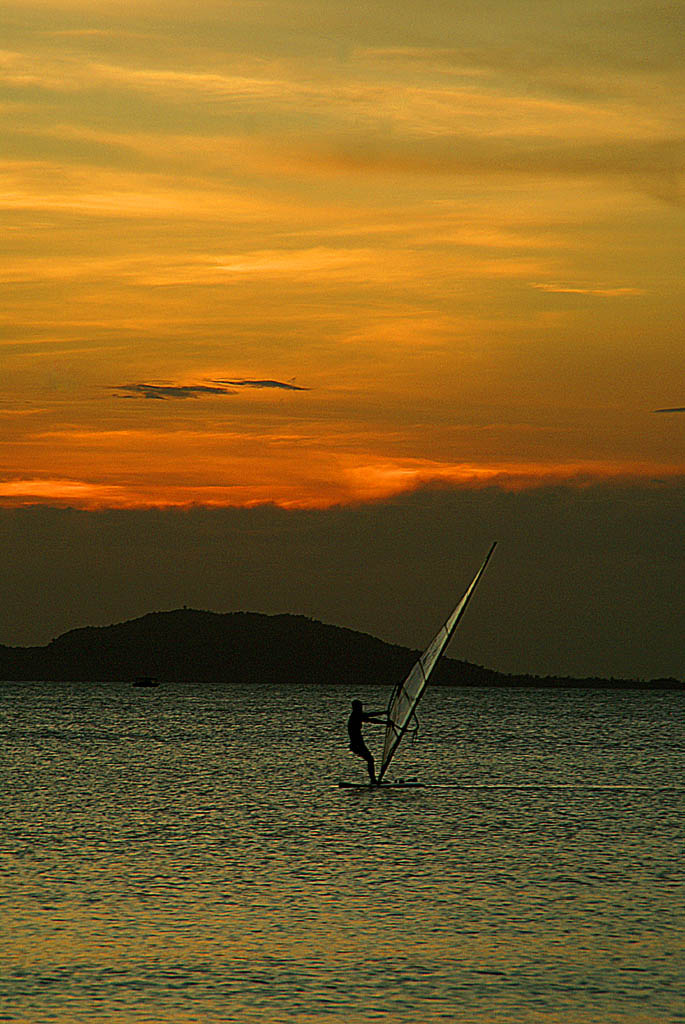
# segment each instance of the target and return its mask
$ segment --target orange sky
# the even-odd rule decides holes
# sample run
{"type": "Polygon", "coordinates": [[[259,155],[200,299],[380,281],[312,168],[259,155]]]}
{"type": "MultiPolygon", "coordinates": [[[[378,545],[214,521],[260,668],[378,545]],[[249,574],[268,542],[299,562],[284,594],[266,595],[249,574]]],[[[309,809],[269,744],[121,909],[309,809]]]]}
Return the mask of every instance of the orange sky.
{"type": "Polygon", "coordinates": [[[0,320],[0,503],[106,507],[278,504],[301,508],[368,501],[425,485],[525,487],[559,481],[658,479],[683,474],[685,348],[682,339],[682,94],[676,5],[501,1],[461,4],[458,16],[436,0],[424,4],[333,2],[136,3],[25,0],[9,4],[0,57],[0,98],[6,146],[0,160],[0,208],[3,221],[0,320]]]}

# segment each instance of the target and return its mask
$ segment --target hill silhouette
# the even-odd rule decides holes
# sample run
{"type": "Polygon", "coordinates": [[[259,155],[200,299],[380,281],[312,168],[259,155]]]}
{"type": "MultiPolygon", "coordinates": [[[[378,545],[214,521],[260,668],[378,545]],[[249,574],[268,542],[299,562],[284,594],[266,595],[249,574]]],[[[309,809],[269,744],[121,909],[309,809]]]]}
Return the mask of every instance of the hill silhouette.
{"type": "MultiPolygon", "coordinates": [[[[244,612],[222,613],[184,609],[151,613],[129,621],[104,627],[85,627],[69,631],[41,647],[12,647],[0,645],[0,680],[89,681],[125,681],[143,677],[199,684],[229,682],[305,683],[309,684],[338,683],[353,686],[371,682],[391,687],[404,677],[419,653],[346,628],[329,625],[297,614],[268,615],[244,612]]],[[[683,684],[674,679],[645,681],[629,680],[575,679],[502,674],[467,662],[443,658],[431,679],[438,685],[467,686],[593,686],[682,688],[683,684]]]]}

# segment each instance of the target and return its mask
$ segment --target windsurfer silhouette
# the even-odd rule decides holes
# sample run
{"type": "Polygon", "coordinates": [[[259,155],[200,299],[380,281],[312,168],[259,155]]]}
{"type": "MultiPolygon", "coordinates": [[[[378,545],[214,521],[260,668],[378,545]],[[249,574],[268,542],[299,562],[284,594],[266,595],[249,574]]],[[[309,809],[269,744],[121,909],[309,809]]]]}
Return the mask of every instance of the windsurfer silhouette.
{"type": "Polygon", "coordinates": [[[362,724],[368,722],[386,725],[387,719],[376,717],[382,712],[364,712],[362,701],[353,699],[351,713],[348,719],[348,730],[350,742],[349,747],[350,751],[366,761],[371,785],[377,785],[374,759],[365,744],[362,732],[362,724]]]}

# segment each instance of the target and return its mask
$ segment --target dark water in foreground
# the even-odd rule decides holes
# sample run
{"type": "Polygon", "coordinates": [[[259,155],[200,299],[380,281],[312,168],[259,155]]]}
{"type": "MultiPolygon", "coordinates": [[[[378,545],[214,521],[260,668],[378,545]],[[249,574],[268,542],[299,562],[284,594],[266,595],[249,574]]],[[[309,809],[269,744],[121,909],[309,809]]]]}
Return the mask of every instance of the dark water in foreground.
{"type": "MultiPolygon", "coordinates": [[[[421,738],[398,755],[397,773],[451,786],[390,792],[340,790],[337,780],[363,778],[363,764],[346,753],[344,728],[350,694],[339,689],[237,687],[198,693],[177,686],[138,691],[128,685],[0,684],[0,928],[0,1022],[71,1022],[262,1022],[524,1024],[662,1024],[685,1021],[683,819],[685,797],[682,695],[664,692],[433,690],[424,698],[421,738]]],[[[359,695],[381,707],[387,694],[371,690],[359,695]]],[[[380,741],[380,729],[368,726],[367,737],[380,741]]]]}

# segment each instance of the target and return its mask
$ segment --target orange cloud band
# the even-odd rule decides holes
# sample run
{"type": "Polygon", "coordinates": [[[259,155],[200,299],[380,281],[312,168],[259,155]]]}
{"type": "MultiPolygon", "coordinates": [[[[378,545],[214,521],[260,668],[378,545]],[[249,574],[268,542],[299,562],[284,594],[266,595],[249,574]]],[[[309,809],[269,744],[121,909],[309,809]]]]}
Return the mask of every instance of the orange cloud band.
{"type": "Polygon", "coordinates": [[[251,507],[270,503],[286,509],[322,509],[340,505],[352,505],[387,499],[424,488],[478,489],[496,487],[509,491],[519,491],[554,485],[581,487],[603,482],[653,481],[674,480],[685,476],[684,467],[650,463],[620,463],[596,461],[577,461],[557,465],[533,463],[474,464],[466,463],[448,465],[419,460],[354,461],[347,458],[328,468],[328,477],[323,462],[316,460],[290,474],[281,473],[277,477],[265,467],[254,466],[249,480],[245,480],[245,466],[228,482],[165,480],[161,473],[157,479],[133,480],[123,483],[55,477],[10,478],[0,482],[0,505],[7,507],[41,504],[89,509],[116,508],[251,507]]]}

